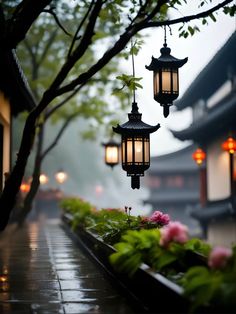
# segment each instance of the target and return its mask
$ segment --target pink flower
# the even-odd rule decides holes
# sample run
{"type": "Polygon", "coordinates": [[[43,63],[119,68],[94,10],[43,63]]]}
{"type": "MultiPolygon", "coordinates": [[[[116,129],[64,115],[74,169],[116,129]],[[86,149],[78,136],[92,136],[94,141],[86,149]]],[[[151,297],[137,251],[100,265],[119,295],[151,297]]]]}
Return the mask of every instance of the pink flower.
{"type": "Polygon", "coordinates": [[[208,260],[208,266],[214,269],[219,269],[225,267],[229,258],[232,256],[232,250],[228,248],[219,246],[214,248],[213,248],[210,254],[208,260]]]}
{"type": "Polygon", "coordinates": [[[159,224],[162,226],[169,224],[170,220],[170,218],[168,214],[164,214],[160,211],[157,211],[153,212],[153,213],[149,219],[149,221],[159,224]]]}
{"type": "Polygon", "coordinates": [[[187,226],[177,221],[173,221],[175,222],[171,222],[161,230],[161,237],[160,244],[165,247],[167,247],[168,246],[170,242],[184,243],[187,242],[188,238],[188,230],[187,226]]]}

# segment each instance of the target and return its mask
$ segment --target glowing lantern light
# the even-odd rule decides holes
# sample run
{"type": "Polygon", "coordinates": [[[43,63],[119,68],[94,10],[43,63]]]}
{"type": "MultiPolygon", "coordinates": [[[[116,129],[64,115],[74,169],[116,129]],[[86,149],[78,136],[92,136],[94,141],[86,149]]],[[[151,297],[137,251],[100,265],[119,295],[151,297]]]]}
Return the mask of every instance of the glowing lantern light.
{"type": "Polygon", "coordinates": [[[63,170],[59,170],[55,175],[55,178],[58,183],[62,184],[67,180],[68,176],[63,170]]]}
{"type": "Polygon", "coordinates": [[[25,182],[22,182],[21,186],[20,187],[20,191],[23,193],[28,193],[30,189],[30,184],[25,182]]]}
{"type": "Polygon", "coordinates": [[[128,122],[121,125],[118,124],[117,127],[113,127],[113,131],[121,135],[122,147],[121,146],[122,166],[123,170],[127,171],[127,176],[131,176],[131,185],[132,189],[140,189],[140,176],[144,176],[144,171],[148,169],[150,165],[150,134],[154,132],[159,129],[160,125],[152,126],[145,123],[141,120],[142,114],[138,110],[137,102],[133,102],[132,107],[132,111],[128,115],[128,122]]]}
{"type": "Polygon", "coordinates": [[[42,173],[39,178],[40,184],[43,185],[48,183],[49,181],[49,180],[48,176],[42,173]]]}
{"type": "Polygon", "coordinates": [[[107,165],[112,167],[112,168],[119,163],[119,150],[120,144],[117,143],[112,139],[107,142],[108,143],[103,143],[103,145],[105,148],[105,162],[107,165]]]}
{"type": "Polygon", "coordinates": [[[222,148],[223,150],[229,152],[230,154],[234,154],[234,153],[236,150],[236,142],[232,137],[228,137],[226,141],[224,143],[223,141],[222,148]]]}
{"type": "Polygon", "coordinates": [[[171,106],[173,101],[178,98],[179,92],[179,80],[178,69],[184,65],[187,62],[188,58],[182,59],[178,59],[174,57],[170,54],[171,50],[166,43],[166,33],[165,35],[164,44],[160,51],[162,55],[158,58],[153,57],[149,66],[146,66],[146,69],[153,71],[153,82],[154,100],[158,102],[163,107],[164,113],[164,117],[167,117],[169,114],[169,106],[171,106]]]}
{"type": "Polygon", "coordinates": [[[197,148],[195,152],[192,155],[193,160],[199,165],[201,165],[203,161],[204,161],[206,157],[206,153],[200,148],[197,148]]]}

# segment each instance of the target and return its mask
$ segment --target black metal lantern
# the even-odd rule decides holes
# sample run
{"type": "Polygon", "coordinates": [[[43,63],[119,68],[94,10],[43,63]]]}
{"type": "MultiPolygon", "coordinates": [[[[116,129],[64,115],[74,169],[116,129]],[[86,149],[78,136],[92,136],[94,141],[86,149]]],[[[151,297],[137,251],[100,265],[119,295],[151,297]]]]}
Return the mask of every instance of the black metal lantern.
{"type": "Polygon", "coordinates": [[[105,147],[105,163],[112,168],[119,163],[119,150],[120,144],[116,143],[113,139],[111,139],[106,143],[101,144],[105,147]]]}
{"type": "Polygon", "coordinates": [[[129,121],[121,125],[118,124],[117,127],[113,127],[114,132],[122,135],[121,143],[122,142],[121,148],[122,168],[127,172],[127,176],[131,176],[131,186],[134,190],[135,188],[140,189],[140,176],[144,176],[144,171],[148,169],[150,165],[150,142],[149,135],[159,129],[160,125],[152,126],[145,123],[141,120],[142,114],[139,113],[137,103],[133,101],[132,107],[132,111],[128,115],[129,121]]]}
{"type": "Polygon", "coordinates": [[[178,68],[182,67],[188,60],[188,58],[182,59],[178,59],[174,57],[170,54],[171,50],[166,43],[166,37],[164,44],[160,51],[162,55],[158,58],[151,57],[153,58],[149,66],[145,66],[148,70],[153,71],[153,79],[154,99],[163,106],[164,117],[167,117],[169,114],[169,106],[171,106],[173,101],[178,97],[179,93],[179,83],[178,68]]]}

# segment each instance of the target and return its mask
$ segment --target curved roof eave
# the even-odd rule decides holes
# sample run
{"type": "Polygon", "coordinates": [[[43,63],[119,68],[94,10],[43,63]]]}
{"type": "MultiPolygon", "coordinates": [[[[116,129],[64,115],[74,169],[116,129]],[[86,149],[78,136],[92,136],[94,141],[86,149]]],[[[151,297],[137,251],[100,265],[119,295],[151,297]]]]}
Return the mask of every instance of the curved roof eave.
{"type": "Polygon", "coordinates": [[[220,102],[217,106],[212,108],[202,119],[196,121],[191,125],[187,128],[181,131],[169,130],[172,132],[173,136],[183,141],[186,140],[193,140],[197,142],[204,142],[208,140],[208,138],[212,138],[225,131],[231,130],[235,130],[236,126],[236,96],[235,92],[233,92],[220,102]]]}
{"type": "Polygon", "coordinates": [[[220,50],[216,54],[212,59],[204,68],[194,80],[187,90],[181,98],[175,102],[175,106],[176,106],[178,110],[182,110],[189,106],[191,106],[195,103],[200,99],[208,99],[227,79],[228,74],[228,70],[229,70],[235,73],[236,71],[236,60],[235,56],[236,46],[236,32],[234,32],[228,40],[220,50]]]}

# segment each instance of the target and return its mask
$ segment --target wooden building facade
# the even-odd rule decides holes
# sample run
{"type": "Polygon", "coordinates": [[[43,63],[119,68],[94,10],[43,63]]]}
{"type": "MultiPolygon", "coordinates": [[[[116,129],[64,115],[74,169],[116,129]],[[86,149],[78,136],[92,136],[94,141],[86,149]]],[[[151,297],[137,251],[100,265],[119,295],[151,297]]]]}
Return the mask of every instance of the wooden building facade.
{"type": "Polygon", "coordinates": [[[11,138],[12,130],[12,117],[18,115],[18,113],[26,110],[29,111],[34,107],[35,103],[23,73],[18,63],[17,58],[14,51],[0,51],[0,66],[1,70],[0,85],[0,192],[4,186],[4,182],[7,176],[11,169],[11,150],[12,136],[11,138]]]}
{"type": "Polygon", "coordinates": [[[206,183],[205,192],[207,197],[205,206],[192,212],[192,216],[200,222],[205,231],[207,240],[213,244],[218,245],[229,245],[236,242],[236,158],[235,154],[230,157],[230,154],[222,149],[222,144],[229,136],[233,136],[236,140],[236,36],[236,31],[196,78],[183,96],[176,104],[178,110],[183,110],[188,107],[191,107],[193,115],[192,124],[187,128],[180,131],[172,131],[173,135],[182,141],[191,140],[206,152],[206,161],[203,167],[205,173],[206,183]],[[233,162],[233,168],[230,164],[231,157],[233,162]]]}

